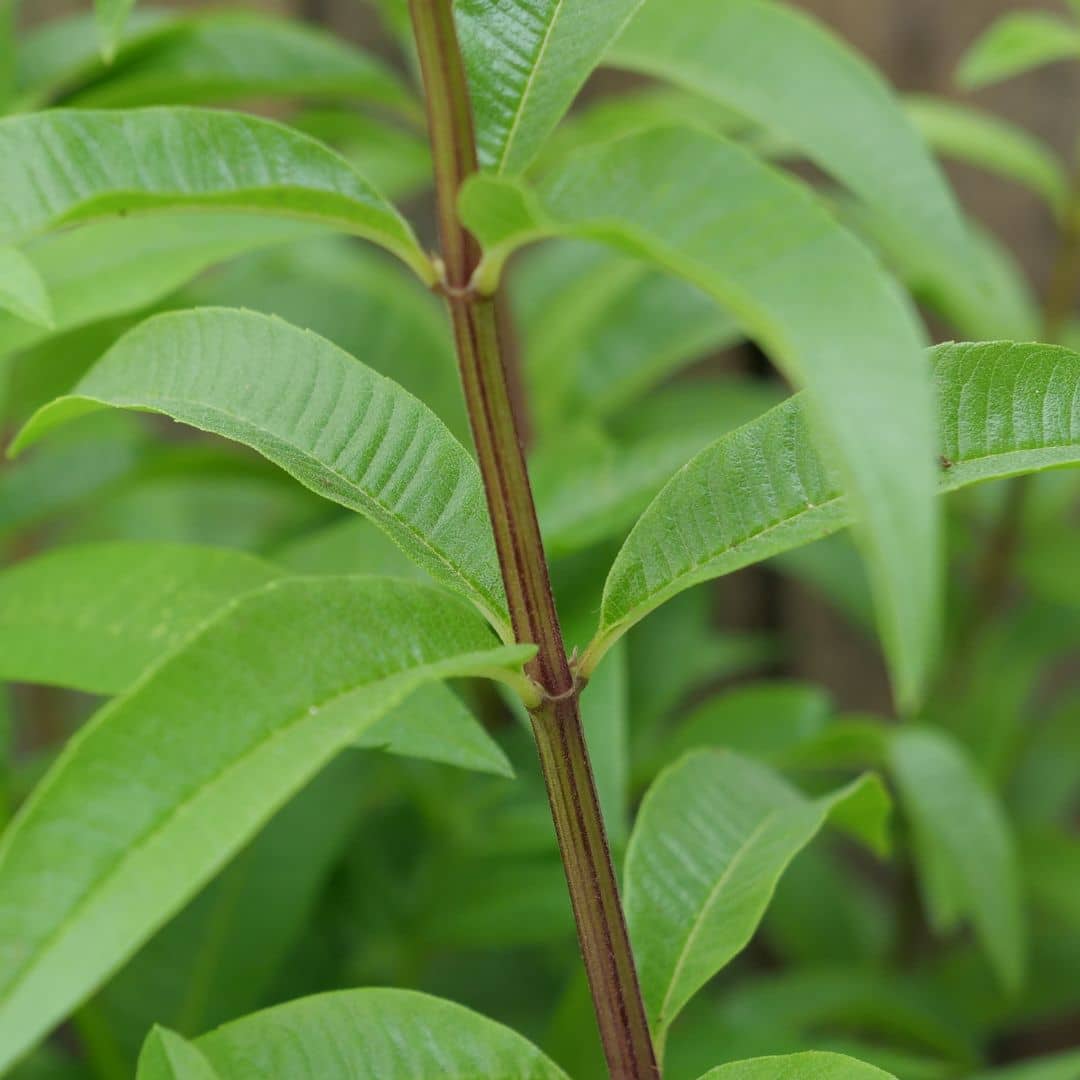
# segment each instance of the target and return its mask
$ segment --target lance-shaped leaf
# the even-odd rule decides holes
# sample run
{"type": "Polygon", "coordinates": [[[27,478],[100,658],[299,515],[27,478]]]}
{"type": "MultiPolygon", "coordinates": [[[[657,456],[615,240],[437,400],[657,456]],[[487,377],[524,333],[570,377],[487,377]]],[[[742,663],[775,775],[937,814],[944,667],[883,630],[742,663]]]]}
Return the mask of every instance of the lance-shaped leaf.
{"type": "Polygon", "coordinates": [[[1018,12],[1008,14],[996,21],[972,46],[961,62],[957,77],[960,84],[970,90],[1001,81],[1053,62],[1068,59],[1080,59],[1080,28],[1072,21],[1045,12],[1018,12]]]}
{"type": "Polygon", "coordinates": [[[268,563],[239,551],[172,544],[111,543],[61,548],[0,571],[0,679],[58,685],[100,694],[114,694],[127,689],[155,660],[170,651],[232,599],[281,577],[283,572],[268,563]]]}
{"type": "Polygon", "coordinates": [[[424,683],[455,676],[480,675],[507,678],[535,651],[528,647],[498,647],[490,631],[462,602],[428,586],[385,579],[337,578],[277,582],[239,601],[123,696],[106,705],[67,747],[0,841],[0,1068],[7,1067],[116,969],[246,842],[269,817],[329,760],[424,683]]]}
{"type": "Polygon", "coordinates": [[[1062,165],[1048,146],[1024,130],[987,113],[932,96],[912,96],[905,103],[908,114],[933,148],[942,155],[977,166],[1022,184],[1042,196],[1057,214],[1063,213],[1069,196],[1069,182],[1062,165]]]}
{"type": "MultiPolygon", "coordinates": [[[[804,412],[804,399],[798,395],[706,449],[677,473],[643,514],[616,559],[605,586],[599,632],[584,663],[588,671],[611,642],[651,610],[682,589],[829,535],[852,522],[853,510],[838,481],[817,455],[804,412]]],[[[976,482],[1080,463],[1080,354],[1056,346],[998,343],[943,345],[931,351],[941,425],[939,490],[946,493],[976,482]]]]}
{"type": "Polygon", "coordinates": [[[18,321],[49,329],[55,325],[52,305],[47,287],[34,265],[19,248],[3,245],[0,249],[0,317],[5,317],[8,311],[18,321]]]}
{"type": "Polygon", "coordinates": [[[195,1045],[169,1029],[155,1025],[145,1043],[138,1062],[138,1077],[144,1080],[222,1080],[220,1075],[195,1045]]]}
{"type": "Polygon", "coordinates": [[[743,114],[769,133],[795,145],[823,170],[935,252],[937,263],[976,276],[979,270],[968,252],[967,233],[948,185],[896,98],[880,75],[845,43],[793,5],[765,0],[648,0],[608,56],[608,62],[673,82],[743,114]],[[851,139],[852,130],[861,132],[861,139],[851,139]]]}
{"type": "Polygon", "coordinates": [[[932,496],[934,431],[932,390],[922,350],[922,331],[896,286],[872,256],[806,190],[731,142],[689,129],[667,129],[624,138],[579,155],[536,193],[505,180],[477,177],[464,190],[461,206],[468,225],[484,244],[490,264],[479,271],[482,285],[503,256],[537,234],[565,232],[603,240],[664,266],[717,298],[795,381],[810,388],[811,413],[858,511],[861,538],[900,701],[908,705],[918,698],[927,675],[939,617],[939,520],[932,496]]]}
{"type": "Polygon", "coordinates": [[[765,766],[726,751],[704,750],[690,753],[661,774],[644,799],[627,851],[625,894],[626,912],[652,1032],[661,1048],[672,1022],[689,999],[749,942],[786,867],[832,817],[878,849],[885,847],[889,799],[879,780],[865,777],[831,796],[810,800],[765,766]]]}
{"type": "Polygon", "coordinates": [[[498,172],[521,172],[529,165],[542,143],[568,109],[595,66],[643,0],[461,0],[455,6],[455,15],[470,86],[481,164],[498,172]]]}
{"type": "Polygon", "coordinates": [[[699,1080],[896,1080],[893,1076],[876,1067],[840,1054],[820,1052],[808,1052],[798,1054],[758,1058],[730,1063],[709,1071],[699,1080]]]}
{"type": "Polygon", "coordinates": [[[117,45],[122,36],[128,17],[135,5],[136,0],[95,0],[95,12],[102,55],[106,61],[111,61],[115,55],[117,45]]]}
{"type": "Polygon", "coordinates": [[[330,34],[295,21],[242,12],[217,12],[163,25],[156,35],[144,39],[128,59],[121,56],[114,64],[85,79],[75,92],[63,98],[65,104],[94,108],[127,108],[149,105],[211,104],[258,97],[356,98],[402,109],[411,107],[410,95],[394,72],[383,63],[330,34]]]}
{"type": "MultiPolygon", "coordinates": [[[[567,1080],[566,1074],[521,1035],[453,1002],[410,991],[390,989],[357,989],[317,995],[267,1009],[224,1026],[190,1044],[220,1076],[268,1080],[314,1080],[340,1074],[344,1067],[352,1080],[413,1080],[418,1077],[439,1077],[448,1080],[567,1080]]],[[[153,1034],[139,1063],[138,1080],[174,1080],[152,1042],[161,1036],[153,1034]]]]}
{"type": "Polygon", "coordinates": [[[0,119],[0,243],[18,243],[49,230],[101,218],[157,210],[237,210],[312,221],[374,241],[394,253],[429,283],[434,273],[407,223],[345,160],[315,140],[268,120],[216,110],[177,107],[124,111],[58,110],[0,119]]]}
{"type": "Polygon", "coordinates": [[[379,375],[326,340],[272,317],[225,309],[201,309],[155,316],[123,337],[76,386],[72,394],[40,409],[12,448],[21,448],[73,417],[108,406],[154,411],[253,447],[317,493],[368,516],[433,577],[468,596],[510,641],[501,581],[478,470],[470,455],[429,409],[395,383],[379,375]]]}
{"type": "Polygon", "coordinates": [[[29,244],[24,255],[33,272],[37,274],[51,297],[54,316],[50,325],[35,325],[0,311],[0,355],[26,349],[52,336],[102,320],[137,311],[165,297],[210,266],[243,253],[307,237],[322,230],[303,222],[274,219],[256,215],[210,213],[196,216],[187,213],[101,221],[38,238],[29,244]]]}
{"type": "Polygon", "coordinates": [[[889,742],[889,763],[903,805],[912,825],[914,847],[920,873],[920,883],[930,919],[940,932],[952,930],[964,917],[970,917],[979,939],[1003,985],[1013,990],[1020,984],[1025,964],[1025,933],[1018,860],[1006,815],[995,794],[959,745],[939,731],[927,728],[911,728],[898,731],[889,742]]]}

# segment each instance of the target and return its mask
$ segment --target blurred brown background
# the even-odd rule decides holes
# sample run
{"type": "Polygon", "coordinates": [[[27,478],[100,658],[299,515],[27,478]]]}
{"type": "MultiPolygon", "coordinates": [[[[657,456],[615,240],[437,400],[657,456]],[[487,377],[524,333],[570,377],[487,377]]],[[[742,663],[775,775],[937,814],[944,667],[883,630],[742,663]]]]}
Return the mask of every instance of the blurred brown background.
{"type": "MultiPolygon", "coordinates": [[[[1066,0],[788,0],[792,4],[818,16],[879,67],[901,92],[933,93],[965,101],[1015,123],[1045,140],[1065,159],[1071,159],[1080,128],[1080,66],[1063,62],[969,96],[956,89],[953,76],[962,53],[1000,14],[1018,10],[1067,12],[1066,0]]],[[[783,671],[828,685],[843,707],[891,711],[886,675],[875,648],[804,587],[766,571],[749,571],[721,582],[717,607],[724,623],[780,632],[789,655],[783,671]]],[[[947,167],[963,206],[1002,239],[1018,259],[1036,290],[1042,291],[1055,252],[1054,225],[1043,203],[1025,189],[963,165],[947,167]]],[[[374,51],[394,55],[394,46],[365,0],[158,0],[157,5],[198,9],[240,7],[297,15],[324,25],[374,51]]],[[[88,0],[23,0],[23,17],[32,22],[89,7],[88,0]]],[[[617,86],[621,75],[601,74],[585,94],[617,86]]]]}

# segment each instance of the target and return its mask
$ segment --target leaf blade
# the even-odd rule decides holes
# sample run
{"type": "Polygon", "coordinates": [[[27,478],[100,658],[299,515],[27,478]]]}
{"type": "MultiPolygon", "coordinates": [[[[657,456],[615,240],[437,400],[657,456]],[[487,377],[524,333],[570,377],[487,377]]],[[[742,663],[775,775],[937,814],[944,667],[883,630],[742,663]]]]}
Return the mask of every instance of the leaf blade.
{"type": "Polygon", "coordinates": [[[522,172],[570,105],[591,71],[640,4],[642,0],[544,0],[532,4],[516,0],[504,4],[492,0],[463,0],[455,5],[455,17],[477,122],[477,142],[482,165],[498,172],[522,172]]]}
{"type": "Polygon", "coordinates": [[[237,113],[184,107],[167,107],[124,111],[57,110],[0,119],[0,185],[6,193],[0,208],[0,243],[18,242],[54,228],[111,216],[165,209],[237,209],[319,222],[378,243],[402,259],[427,283],[433,283],[432,268],[407,223],[346,161],[316,141],[273,122],[237,113]]]}
{"type": "Polygon", "coordinates": [[[759,1058],[723,1065],[704,1074],[699,1080],[896,1080],[889,1073],[853,1058],[838,1054],[819,1052],[808,1052],[799,1054],[759,1058]]]}
{"type": "Polygon", "coordinates": [[[1049,13],[1037,12],[1008,13],[996,21],[971,47],[961,61],[957,76],[958,83],[967,89],[977,89],[1015,76],[1056,61],[1080,57],[1080,31],[1074,23],[1049,13]]]}
{"type": "Polygon", "coordinates": [[[12,1062],[124,960],[222,864],[293,791],[407,694],[426,682],[466,674],[505,677],[535,651],[529,647],[495,647],[490,631],[458,600],[425,586],[384,579],[343,579],[275,582],[232,607],[125,695],[106,706],[70,744],[0,840],[0,880],[5,903],[0,908],[0,1068],[12,1062]],[[62,889],[48,868],[66,867],[62,889]],[[155,756],[142,753],[145,747],[168,748],[155,756]]]}
{"type": "Polygon", "coordinates": [[[152,317],[122,338],[76,386],[74,394],[41,408],[11,448],[15,453],[72,417],[104,407],[147,409],[252,446],[315,492],[370,517],[410,557],[451,588],[465,593],[510,641],[504,596],[478,470],[468,453],[424,404],[324,339],[271,317],[224,309],[201,309],[152,317]],[[290,392],[303,373],[303,395],[290,392]]]}
{"type": "Polygon", "coordinates": [[[56,325],[53,308],[47,287],[31,261],[17,248],[10,246],[0,246],[0,313],[9,312],[19,320],[47,330],[56,325]]]}
{"type": "Polygon", "coordinates": [[[625,904],[647,1011],[659,1047],[671,1023],[693,994],[746,945],[763,915],[776,884],[789,862],[848,800],[872,800],[865,806],[871,828],[879,829],[889,801],[879,782],[865,779],[822,800],[810,801],[765,766],[729,753],[705,749],[690,753],[662,773],[645,798],[627,850],[625,904]]]}

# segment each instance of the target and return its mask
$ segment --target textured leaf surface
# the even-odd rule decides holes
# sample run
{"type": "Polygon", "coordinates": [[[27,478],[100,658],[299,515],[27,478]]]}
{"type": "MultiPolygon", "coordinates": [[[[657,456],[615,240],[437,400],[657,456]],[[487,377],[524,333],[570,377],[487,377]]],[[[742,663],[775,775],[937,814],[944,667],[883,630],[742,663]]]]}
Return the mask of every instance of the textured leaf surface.
{"type": "Polygon", "coordinates": [[[242,552],[171,544],[116,543],[62,548],[0,571],[0,677],[11,681],[48,683],[100,694],[113,694],[127,689],[153,662],[176,646],[229,601],[279,578],[282,572],[268,563],[242,552]]]}
{"type": "Polygon", "coordinates": [[[251,837],[265,820],[334,756],[416,688],[429,681],[472,674],[504,677],[533,653],[532,648],[497,648],[489,629],[460,601],[426,586],[384,579],[341,578],[274,583],[236,604],[124,696],[111,702],[71,741],[0,842],[0,1069],[14,1060],[124,961],[251,837]]]}
{"type": "Polygon", "coordinates": [[[412,558],[438,579],[470,597],[496,625],[505,628],[503,592],[478,469],[465,449],[421,402],[322,338],[270,317],[225,309],[203,309],[154,317],[123,337],[77,385],[72,395],[43,408],[24,430],[18,445],[25,445],[74,416],[106,406],[151,410],[253,447],[317,493],[370,517],[412,558]]]}
{"type": "Polygon", "coordinates": [[[802,188],[732,143],[692,130],[669,129],[621,139],[581,154],[534,193],[509,182],[480,177],[465,188],[461,209],[494,264],[514,247],[546,233],[565,232],[603,240],[663,266],[715,296],[796,382],[809,387],[816,431],[822,434],[859,513],[860,531],[900,700],[907,704],[918,698],[926,677],[939,616],[939,521],[933,502],[933,397],[921,350],[922,333],[899,291],[869,253],[802,188]]]}
{"type": "MultiPolygon", "coordinates": [[[[345,1074],[353,1080],[407,1080],[436,1076],[450,1080],[568,1080],[563,1072],[522,1036],[464,1007],[445,1000],[410,991],[387,989],[358,989],[318,995],[268,1009],[228,1024],[197,1040],[194,1045],[223,1077],[244,1077],[250,1080],[312,1080],[345,1074]]],[[[173,1080],[167,1072],[155,1071],[141,1061],[137,1080],[173,1080]]]]}
{"type": "Polygon", "coordinates": [[[459,0],[454,11],[469,79],[481,164],[498,172],[522,172],[568,108],[611,42],[617,37],[642,0],[459,0]]]}
{"type": "Polygon", "coordinates": [[[609,55],[609,62],[673,82],[744,114],[770,133],[798,146],[816,165],[936,252],[939,262],[976,273],[968,256],[967,235],[948,185],[888,86],[876,71],[844,43],[794,6],[765,0],[648,0],[609,55]]]}
{"type": "Polygon", "coordinates": [[[432,269],[406,222],[348,163],[320,143],[276,123],[235,113],[179,107],[123,111],[55,110],[0,120],[0,189],[5,193],[0,209],[0,243],[20,242],[44,231],[103,217],[155,210],[232,209],[314,221],[372,240],[398,255],[426,281],[432,281],[432,269]]]}
{"type": "Polygon", "coordinates": [[[34,266],[21,250],[3,245],[0,249],[0,315],[7,311],[23,322],[28,322],[47,329],[55,325],[52,305],[46,285],[34,266]]]}
{"type": "Polygon", "coordinates": [[[95,108],[127,108],[148,105],[191,105],[280,96],[325,98],[348,97],[402,108],[410,102],[409,95],[391,69],[360,50],[327,33],[294,21],[241,12],[219,12],[165,24],[153,38],[143,41],[127,60],[122,57],[64,100],[66,104],[95,108]]]}
{"type": "Polygon", "coordinates": [[[702,1076],[699,1080],[896,1080],[887,1072],[850,1057],[831,1053],[810,1052],[792,1055],[767,1057],[731,1063],[712,1070],[702,1076]]]}
{"type": "Polygon", "coordinates": [[[1048,146],[1027,132],[992,115],[939,98],[919,96],[906,99],[906,107],[909,115],[932,147],[944,156],[983,168],[1022,184],[1042,196],[1056,213],[1063,213],[1068,197],[1069,182],[1062,165],[1048,146]]]}
{"type": "MultiPolygon", "coordinates": [[[[795,397],[706,449],[677,473],[644,513],[614,562],[605,588],[598,639],[590,651],[598,659],[607,643],[667,598],[691,584],[715,577],[833,533],[851,521],[851,510],[836,480],[814,451],[801,397],[795,397]]],[[[939,489],[945,493],[976,482],[1080,463],[1080,354],[1055,346],[984,343],[939,346],[930,352],[939,400],[941,463],[939,489]]]]}
{"type": "Polygon", "coordinates": [[[1072,22],[1053,14],[1041,12],[1018,12],[1007,14],[999,19],[974,44],[962,60],[958,73],[958,82],[967,88],[973,89],[1000,81],[1059,60],[1080,58],[1080,29],[1072,22]]]}
{"type": "Polygon", "coordinates": [[[980,941],[1002,983],[1011,990],[1019,986],[1025,966],[1026,934],[1022,909],[1020,874],[1013,840],[1003,807],[961,747],[942,733],[928,728],[905,728],[891,738],[889,757],[901,800],[912,825],[922,891],[931,920],[940,931],[953,930],[962,918],[970,917],[980,941]]]}
{"type": "Polygon", "coordinates": [[[696,750],[662,773],[645,797],[631,837],[626,864],[625,905],[645,1000],[655,1038],[662,1046],[668,1027],[688,1000],[747,944],[761,920],[777,882],[792,859],[834,814],[851,815],[862,835],[880,846],[889,800],[879,781],[865,778],[835,794],[819,800],[809,800],[768,768],[725,751],[696,750]]]}

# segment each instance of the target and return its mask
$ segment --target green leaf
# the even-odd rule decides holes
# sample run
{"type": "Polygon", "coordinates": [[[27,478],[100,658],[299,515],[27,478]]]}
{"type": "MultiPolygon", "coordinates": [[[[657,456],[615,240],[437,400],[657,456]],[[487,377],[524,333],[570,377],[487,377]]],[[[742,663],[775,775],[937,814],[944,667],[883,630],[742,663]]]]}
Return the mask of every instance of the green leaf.
{"type": "Polygon", "coordinates": [[[958,84],[968,89],[983,87],[1062,59],[1080,58],[1080,31],[1072,21],[1045,12],[1014,12],[1001,17],[972,45],[961,61],[957,75],[958,84]]]}
{"type": "MultiPolygon", "coordinates": [[[[413,991],[386,989],[357,989],[317,995],[268,1009],[226,1025],[197,1040],[195,1046],[223,1077],[244,1077],[253,1080],[314,1080],[339,1075],[344,1067],[352,1080],[413,1080],[434,1075],[447,1080],[567,1080],[564,1073],[521,1035],[457,1004],[413,991]]],[[[168,1073],[152,1071],[141,1062],[137,1080],[171,1080],[168,1073]]]]}
{"type": "Polygon", "coordinates": [[[94,0],[99,41],[102,55],[107,62],[111,62],[115,55],[118,42],[122,36],[127,19],[135,4],[135,0],[94,0]]]}
{"type": "Polygon", "coordinates": [[[71,418],[108,406],[154,411],[253,447],[316,493],[368,516],[435,579],[469,596],[509,641],[502,586],[478,470],[469,454],[421,402],[322,338],[270,317],[225,309],[203,309],[154,317],[124,336],[75,387],[73,393],[39,410],[12,447],[16,452],[71,418]]]}
{"type": "Polygon", "coordinates": [[[895,1080],[891,1075],[875,1067],[839,1054],[816,1052],[809,1052],[795,1055],[767,1057],[731,1063],[712,1070],[702,1076],[699,1080],[895,1080]]]}
{"type": "Polygon", "coordinates": [[[535,651],[529,647],[494,648],[495,638],[462,602],[427,586],[384,579],[334,578],[276,582],[238,602],[126,694],[105,706],[67,747],[0,841],[0,891],[6,900],[0,915],[0,1069],[14,1061],[120,965],[234,854],[280,806],[327,762],[423,683],[474,674],[505,679],[535,651]]]}
{"type": "Polygon", "coordinates": [[[612,64],[671,81],[745,115],[768,132],[798,146],[811,161],[936,253],[936,263],[977,277],[977,267],[969,254],[967,234],[946,181],[883,78],[845,43],[799,9],[769,0],[649,0],[607,57],[612,64]]]}
{"type": "Polygon", "coordinates": [[[326,32],[298,22],[249,12],[214,12],[165,24],[158,33],[125,56],[123,49],[114,64],[81,81],[73,93],[63,96],[65,104],[93,108],[128,108],[149,105],[217,104],[251,98],[353,98],[402,109],[415,108],[410,95],[394,72],[382,62],[326,32]]]}
{"type": "Polygon", "coordinates": [[[460,0],[454,5],[457,28],[469,80],[481,164],[498,172],[523,172],[572,103],[594,67],[640,5],[641,0],[541,0],[531,3],[521,0],[460,0]]]}
{"type": "Polygon", "coordinates": [[[135,312],[163,298],[213,264],[250,251],[305,237],[320,230],[306,223],[249,215],[211,213],[197,216],[187,213],[102,221],[32,240],[24,253],[26,261],[52,299],[52,322],[35,325],[0,311],[0,354],[26,349],[54,336],[104,319],[135,312]]]}
{"type": "MultiPolygon", "coordinates": [[[[586,671],[595,666],[608,644],[650,611],[685,588],[829,535],[851,523],[852,512],[838,482],[815,452],[801,396],[796,396],[706,449],[676,474],[641,517],[613,564],[605,589],[599,632],[585,660],[586,671]]],[[[1055,346],[998,343],[943,345],[931,351],[941,425],[940,491],[949,492],[977,482],[1080,463],[1080,423],[1073,404],[1080,382],[1080,354],[1055,346]]]]}
{"type": "Polygon", "coordinates": [[[22,322],[28,322],[48,330],[53,328],[55,320],[48,289],[37,270],[25,253],[14,247],[4,245],[0,250],[0,315],[9,312],[22,322]]]}
{"type": "Polygon", "coordinates": [[[315,779],[285,805],[215,879],[143,947],[87,1006],[81,1016],[91,1013],[131,1075],[141,1042],[156,1021],[191,1035],[247,1013],[262,1004],[278,972],[316,910],[320,895],[338,860],[355,837],[357,823],[364,810],[379,800],[379,783],[373,783],[373,758],[348,752],[331,762],[315,779]]]}
{"type": "Polygon", "coordinates": [[[809,800],[768,768],[728,752],[704,750],[687,755],[660,775],[645,797],[627,849],[625,905],[645,1001],[656,1043],[662,1048],[670,1024],[691,997],[748,944],[786,867],[832,817],[849,823],[878,848],[883,845],[889,798],[878,780],[866,777],[825,799],[809,800]]]}
{"type": "Polygon", "coordinates": [[[5,193],[0,209],[0,243],[18,243],[49,230],[98,219],[157,210],[240,210],[316,222],[376,242],[399,257],[427,283],[433,283],[433,270],[407,223],[346,161],[316,141],[273,122],[236,113],[180,107],[108,112],[55,110],[0,120],[0,189],[5,193]]]}
{"type": "Polygon", "coordinates": [[[116,543],[62,548],[0,571],[0,678],[16,682],[35,682],[69,687],[99,694],[114,694],[127,689],[155,661],[172,650],[228,602],[283,575],[274,566],[241,552],[172,544],[116,543]]]}
{"type": "Polygon", "coordinates": [[[969,917],[1000,981],[1009,989],[1017,989],[1024,975],[1026,939],[1016,852],[1005,813],[989,786],[960,746],[943,733],[929,728],[905,728],[892,735],[888,756],[903,807],[912,825],[922,892],[931,921],[941,933],[954,929],[962,918],[969,917]]]}
{"type": "Polygon", "coordinates": [[[155,1023],[140,1055],[138,1065],[138,1077],[142,1080],[221,1080],[220,1074],[214,1069],[196,1046],[170,1030],[155,1023]]]}
{"type": "Polygon", "coordinates": [[[977,166],[1019,183],[1041,195],[1058,216],[1064,212],[1069,196],[1069,181],[1064,169],[1050,147],[1024,130],[989,114],[940,98],[919,95],[907,98],[905,102],[907,113],[932,148],[944,156],[977,166]]]}
{"type": "Polygon", "coordinates": [[[560,232],[600,239],[664,266],[717,297],[795,381],[810,387],[813,418],[858,510],[860,533],[875,589],[881,626],[894,669],[899,699],[907,706],[917,699],[926,679],[939,616],[939,522],[933,502],[933,401],[921,349],[922,333],[895,285],[870,255],[804,188],[733,144],[692,130],[669,129],[623,139],[582,154],[535,193],[506,181],[475,177],[462,193],[462,211],[467,224],[485,246],[485,262],[477,279],[483,284],[505,254],[538,235],[560,232]]]}

